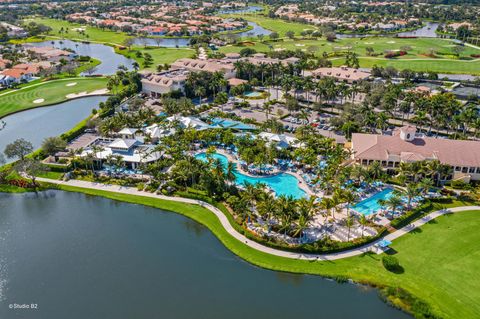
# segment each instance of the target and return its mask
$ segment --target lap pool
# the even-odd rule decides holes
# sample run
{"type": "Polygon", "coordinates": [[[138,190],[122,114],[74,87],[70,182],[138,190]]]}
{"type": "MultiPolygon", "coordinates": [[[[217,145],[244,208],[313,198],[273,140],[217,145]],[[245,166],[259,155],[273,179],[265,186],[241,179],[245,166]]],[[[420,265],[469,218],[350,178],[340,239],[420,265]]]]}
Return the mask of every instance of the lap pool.
{"type": "MultiPolygon", "coordinates": [[[[298,181],[296,177],[292,175],[284,173],[277,174],[272,176],[262,177],[253,177],[242,174],[237,171],[234,172],[236,178],[235,182],[239,185],[264,183],[273,190],[278,197],[280,195],[291,196],[296,199],[298,199],[306,196],[306,194],[298,185],[298,181]]],[[[212,155],[212,159],[219,159],[225,168],[228,162],[228,158],[221,154],[216,153],[212,155]]],[[[203,161],[207,161],[206,153],[200,153],[194,157],[203,161]]]]}
{"type": "Polygon", "coordinates": [[[393,196],[393,189],[388,188],[379,192],[368,198],[363,200],[352,207],[352,209],[359,213],[363,215],[368,215],[373,214],[383,208],[378,201],[381,200],[386,200],[393,196]]]}

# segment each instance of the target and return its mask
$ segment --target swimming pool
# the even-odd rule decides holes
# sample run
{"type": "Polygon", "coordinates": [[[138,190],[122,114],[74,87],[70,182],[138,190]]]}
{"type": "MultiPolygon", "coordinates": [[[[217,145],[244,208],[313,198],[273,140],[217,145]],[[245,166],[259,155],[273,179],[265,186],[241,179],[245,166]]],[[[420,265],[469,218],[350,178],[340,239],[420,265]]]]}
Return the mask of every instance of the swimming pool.
{"type": "MultiPolygon", "coordinates": [[[[239,185],[264,183],[272,189],[273,189],[276,195],[282,195],[291,196],[294,198],[298,199],[306,196],[306,194],[298,185],[298,181],[296,177],[292,175],[284,173],[277,174],[272,176],[262,177],[253,177],[242,174],[235,170],[234,174],[236,178],[235,182],[239,185]]],[[[225,168],[228,162],[227,157],[221,154],[215,153],[211,157],[215,159],[219,159],[225,168]]],[[[200,153],[194,157],[203,161],[207,161],[206,153],[200,153]]]]}
{"type": "Polygon", "coordinates": [[[369,215],[375,213],[383,207],[377,202],[380,200],[386,200],[393,196],[393,189],[388,188],[379,192],[368,198],[363,200],[352,207],[353,210],[364,215],[369,215]]]}
{"type": "Polygon", "coordinates": [[[261,92],[255,91],[250,91],[245,93],[244,92],[244,96],[253,98],[254,97],[259,97],[263,94],[261,92]]]}

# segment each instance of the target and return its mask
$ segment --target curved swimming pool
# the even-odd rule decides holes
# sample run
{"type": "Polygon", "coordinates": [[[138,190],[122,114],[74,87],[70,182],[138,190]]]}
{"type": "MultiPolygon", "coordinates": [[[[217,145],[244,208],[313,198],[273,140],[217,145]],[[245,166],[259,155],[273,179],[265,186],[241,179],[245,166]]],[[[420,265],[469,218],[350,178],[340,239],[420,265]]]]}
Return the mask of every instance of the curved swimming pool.
{"type": "MultiPolygon", "coordinates": [[[[280,195],[291,196],[296,199],[298,199],[306,196],[306,193],[298,186],[299,180],[294,176],[289,174],[283,173],[278,174],[270,176],[262,177],[254,177],[245,175],[241,173],[236,170],[236,163],[235,166],[235,170],[234,174],[236,178],[235,182],[239,185],[264,183],[272,189],[278,197],[280,195]]],[[[228,162],[228,158],[222,154],[214,153],[212,156],[212,158],[220,160],[225,169],[228,162]]],[[[203,161],[207,161],[206,153],[199,153],[194,157],[203,161]]]]}

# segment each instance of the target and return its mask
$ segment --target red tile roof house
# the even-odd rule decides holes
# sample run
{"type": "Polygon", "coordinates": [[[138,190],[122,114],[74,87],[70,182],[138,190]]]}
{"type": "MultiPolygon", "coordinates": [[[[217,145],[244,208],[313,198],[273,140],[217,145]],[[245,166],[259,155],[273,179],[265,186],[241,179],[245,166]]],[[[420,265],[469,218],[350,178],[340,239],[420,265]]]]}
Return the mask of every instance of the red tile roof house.
{"type": "Polygon", "coordinates": [[[352,134],[352,141],[351,145],[353,153],[352,158],[359,164],[364,165],[368,165],[375,161],[380,162],[384,168],[394,168],[399,166],[401,162],[413,162],[425,160],[437,160],[441,163],[452,167],[454,172],[452,178],[454,180],[461,179],[467,182],[474,180],[480,180],[480,141],[460,140],[456,140],[428,137],[416,133],[416,128],[412,126],[405,126],[393,132],[393,136],[356,133],[352,134]]]}
{"type": "Polygon", "coordinates": [[[27,71],[20,69],[6,69],[2,71],[0,71],[0,84],[6,86],[13,84],[11,83],[16,83],[27,82],[31,80],[32,78],[32,74],[27,72],[27,71]]]}

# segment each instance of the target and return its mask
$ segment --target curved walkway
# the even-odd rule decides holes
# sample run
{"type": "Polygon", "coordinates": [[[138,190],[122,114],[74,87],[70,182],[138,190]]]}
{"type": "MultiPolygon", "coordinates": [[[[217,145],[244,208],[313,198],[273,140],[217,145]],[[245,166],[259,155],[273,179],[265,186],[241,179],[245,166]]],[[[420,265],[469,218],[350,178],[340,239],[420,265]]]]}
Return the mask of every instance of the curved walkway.
{"type": "Polygon", "coordinates": [[[375,246],[378,242],[384,239],[391,241],[398,238],[440,216],[451,213],[474,210],[480,210],[480,206],[469,206],[457,207],[446,210],[435,211],[407,226],[373,242],[358,248],[340,252],[328,254],[309,254],[285,251],[265,246],[247,238],[243,235],[237,232],[232,226],[224,213],[214,206],[199,200],[177,197],[172,197],[143,192],[131,187],[75,180],[65,181],[54,180],[45,178],[37,178],[38,181],[61,185],[65,185],[82,188],[98,190],[160,199],[198,205],[207,208],[215,214],[226,231],[233,237],[252,248],[262,252],[277,256],[294,259],[305,260],[325,260],[325,261],[342,259],[359,255],[369,252],[382,253],[382,251],[375,246]]]}

